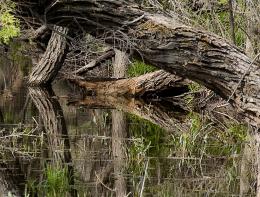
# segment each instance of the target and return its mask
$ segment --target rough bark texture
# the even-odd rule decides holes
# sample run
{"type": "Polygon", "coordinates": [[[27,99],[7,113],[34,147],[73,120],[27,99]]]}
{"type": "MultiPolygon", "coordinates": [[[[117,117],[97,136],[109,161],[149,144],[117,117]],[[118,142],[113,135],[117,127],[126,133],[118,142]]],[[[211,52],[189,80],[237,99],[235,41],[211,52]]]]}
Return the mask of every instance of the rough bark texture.
{"type": "Polygon", "coordinates": [[[119,39],[108,35],[107,42],[113,42],[115,45],[118,39],[121,43],[124,38],[126,42],[131,40],[132,45],[142,54],[145,60],[156,66],[178,75],[187,77],[202,84],[211,89],[232,103],[239,111],[243,113],[249,122],[253,125],[260,127],[260,71],[259,66],[255,63],[239,49],[226,41],[215,35],[185,26],[175,19],[161,15],[147,13],[139,9],[139,5],[133,4],[131,0],[126,1],[120,0],[76,0],[66,1],[67,0],[56,1],[52,0],[48,7],[45,14],[47,22],[62,25],[66,25],[70,22],[76,19],[79,23],[84,25],[88,31],[95,35],[102,33],[108,28],[113,35],[118,35],[119,39]],[[124,34],[129,36],[126,40],[124,34]],[[99,31],[94,31],[97,27],[99,31]]]}
{"type": "Polygon", "coordinates": [[[55,78],[63,63],[65,55],[66,43],[66,37],[65,37],[68,31],[68,29],[64,27],[60,27],[56,26],[48,43],[47,49],[46,50],[43,56],[39,62],[33,68],[31,73],[29,77],[29,84],[32,85],[39,85],[50,84],[54,78],[55,78]]]}
{"type": "Polygon", "coordinates": [[[163,91],[169,89],[176,87],[183,87],[187,85],[188,81],[182,78],[171,74],[162,70],[159,70],[154,72],[139,76],[140,77],[135,77],[128,79],[123,79],[112,81],[93,82],[89,81],[77,80],[70,80],[75,83],[81,87],[94,92],[95,95],[101,95],[120,96],[124,95],[125,96],[135,97],[142,96],[145,94],[156,92],[158,93],[163,91]]]}
{"type": "Polygon", "coordinates": [[[115,57],[113,67],[113,77],[118,78],[125,78],[127,74],[127,70],[128,60],[128,55],[124,52],[116,49],[115,52],[115,57]]]}

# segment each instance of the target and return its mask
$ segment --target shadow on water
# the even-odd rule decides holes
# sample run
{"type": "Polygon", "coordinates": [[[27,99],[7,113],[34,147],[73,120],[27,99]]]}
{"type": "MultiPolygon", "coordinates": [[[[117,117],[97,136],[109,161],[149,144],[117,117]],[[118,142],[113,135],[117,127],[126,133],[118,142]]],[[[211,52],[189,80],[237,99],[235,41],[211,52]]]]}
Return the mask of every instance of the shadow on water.
{"type": "MultiPolygon", "coordinates": [[[[188,112],[168,103],[153,101],[149,102],[141,100],[109,97],[97,97],[83,96],[72,86],[66,82],[58,82],[51,88],[26,88],[21,80],[18,84],[14,81],[7,84],[4,79],[0,77],[1,88],[0,99],[0,136],[1,140],[0,149],[0,196],[135,196],[254,196],[260,194],[259,184],[260,180],[259,169],[259,145],[258,134],[251,135],[243,124],[232,124],[224,130],[195,112],[188,112]]],[[[16,78],[8,75],[6,68],[0,67],[5,73],[5,78],[16,78]]],[[[7,64],[2,61],[0,66],[7,64]]]]}

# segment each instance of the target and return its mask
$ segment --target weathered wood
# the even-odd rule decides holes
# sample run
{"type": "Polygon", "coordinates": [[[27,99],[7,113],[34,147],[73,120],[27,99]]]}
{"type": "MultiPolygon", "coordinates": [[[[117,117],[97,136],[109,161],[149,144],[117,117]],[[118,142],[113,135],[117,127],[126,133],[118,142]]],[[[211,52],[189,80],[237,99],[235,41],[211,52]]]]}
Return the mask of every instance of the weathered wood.
{"type": "Polygon", "coordinates": [[[125,78],[127,74],[127,67],[128,63],[129,59],[128,61],[128,56],[125,52],[115,49],[115,57],[113,65],[113,77],[116,78],[125,78]]]}
{"type": "MultiPolygon", "coordinates": [[[[117,39],[121,44],[123,39],[127,44],[130,39],[133,47],[138,50],[146,61],[171,73],[183,76],[202,84],[211,89],[227,100],[246,116],[246,118],[252,125],[260,127],[260,71],[259,66],[247,56],[239,49],[218,36],[183,25],[177,17],[171,18],[158,14],[154,14],[148,13],[142,10],[130,0],[126,1],[120,0],[76,0],[68,1],[64,0],[58,1],[53,0],[46,11],[46,20],[50,23],[62,25],[66,25],[76,18],[79,23],[84,25],[88,31],[95,35],[97,35],[108,29],[116,31],[120,29],[121,35],[128,35],[128,38],[124,37],[119,39],[115,38],[114,34],[105,40],[114,44],[118,44],[117,39]],[[98,27],[98,32],[94,30],[98,27]]],[[[28,2],[36,2],[32,0],[28,2]]]]}
{"type": "Polygon", "coordinates": [[[39,62],[33,68],[31,73],[29,77],[29,84],[32,85],[41,85],[50,84],[56,76],[62,65],[65,57],[65,51],[67,43],[66,42],[66,37],[65,37],[68,32],[68,28],[64,27],[55,26],[50,39],[46,50],[43,56],[39,62]]]}
{"type": "Polygon", "coordinates": [[[87,81],[75,79],[71,79],[69,80],[81,87],[94,92],[95,95],[105,95],[122,96],[122,95],[131,97],[135,97],[142,96],[149,93],[158,93],[163,91],[169,89],[176,87],[184,87],[188,85],[188,80],[186,80],[181,77],[176,76],[162,70],[159,70],[154,72],[145,74],[140,76],[127,79],[122,79],[111,81],[105,81],[97,82],[87,81]]]}

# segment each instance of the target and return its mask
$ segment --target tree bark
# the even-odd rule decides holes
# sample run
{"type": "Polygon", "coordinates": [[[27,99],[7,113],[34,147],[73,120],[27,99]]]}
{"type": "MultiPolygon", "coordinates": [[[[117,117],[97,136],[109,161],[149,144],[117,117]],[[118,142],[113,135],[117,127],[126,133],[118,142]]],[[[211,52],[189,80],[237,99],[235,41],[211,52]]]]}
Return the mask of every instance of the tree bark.
{"type": "Polygon", "coordinates": [[[43,85],[50,84],[56,76],[62,65],[65,57],[66,51],[65,53],[67,43],[66,42],[66,36],[68,32],[68,28],[64,27],[55,26],[50,39],[46,50],[43,56],[39,62],[33,68],[31,73],[29,77],[29,84],[34,86],[37,85],[43,85]]]}
{"type": "Polygon", "coordinates": [[[118,78],[125,78],[127,76],[127,72],[125,71],[127,71],[128,61],[128,56],[125,52],[115,49],[115,57],[113,65],[113,77],[118,78]]]}
{"type": "Polygon", "coordinates": [[[65,26],[76,18],[79,23],[84,25],[88,31],[95,35],[102,33],[108,28],[113,35],[107,37],[105,41],[117,44],[122,44],[123,39],[127,45],[131,39],[131,47],[137,49],[146,61],[171,73],[186,77],[206,86],[227,100],[245,115],[247,121],[255,126],[260,127],[260,71],[259,66],[247,56],[242,51],[225,40],[215,35],[183,25],[177,17],[173,18],[157,14],[148,13],[140,9],[138,5],[134,4],[130,0],[126,1],[120,0],[76,0],[68,1],[64,0],[58,1],[53,0],[46,10],[46,22],[65,26]],[[97,27],[99,31],[94,31],[97,27]],[[116,40],[114,35],[118,35],[116,40]]]}
{"type": "Polygon", "coordinates": [[[183,87],[183,91],[187,90],[188,79],[187,81],[181,77],[176,76],[162,70],[159,70],[154,72],[139,76],[128,79],[121,79],[113,81],[104,81],[96,82],[86,81],[74,79],[69,80],[81,87],[93,92],[94,95],[102,95],[119,96],[136,97],[140,97],[146,94],[157,93],[159,94],[164,91],[169,90],[174,91],[171,89],[183,87]]]}

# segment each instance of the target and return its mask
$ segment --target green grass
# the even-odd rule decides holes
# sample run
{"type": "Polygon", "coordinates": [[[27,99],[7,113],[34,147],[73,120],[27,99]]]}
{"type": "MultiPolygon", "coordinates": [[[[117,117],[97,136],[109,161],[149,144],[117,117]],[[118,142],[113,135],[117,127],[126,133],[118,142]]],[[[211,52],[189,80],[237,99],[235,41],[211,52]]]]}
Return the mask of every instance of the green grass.
{"type": "Polygon", "coordinates": [[[51,165],[47,165],[45,169],[45,179],[41,182],[39,183],[38,184],[36,180],[28,180],[26,185],[25,196],[33,196],[36,194],[40,195],[38,196],[55,197],[66,196],[66,193],[70,190],[69,179],[69,174],[67,166],[63,168],[60,166],[55,167],[51,165]]]}
{"type": "Polygon", "coordinates": [[[146,64],[143,62],[138,60],[134,60],[132,64],[129,67],[127,71],[129,77],[134,77],[142,75],[157,70],[157,68],[153,66],[146,64]]]}

